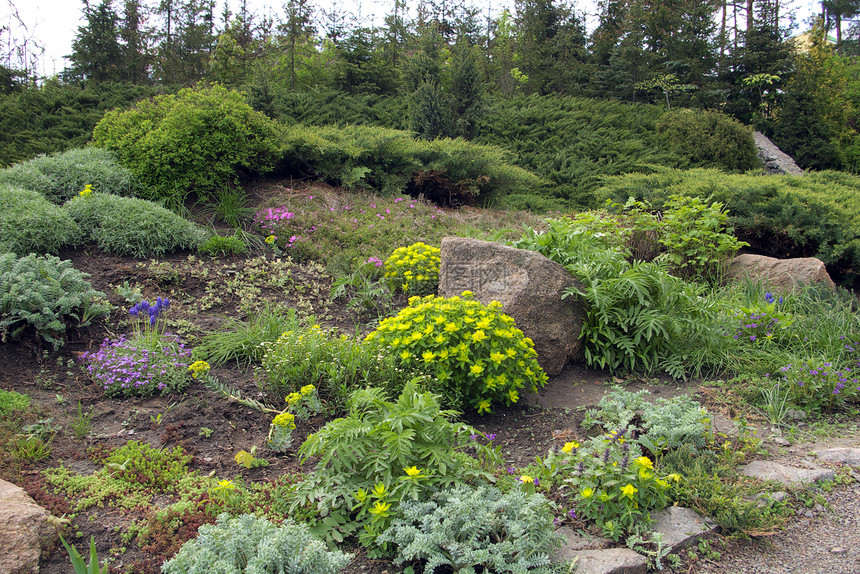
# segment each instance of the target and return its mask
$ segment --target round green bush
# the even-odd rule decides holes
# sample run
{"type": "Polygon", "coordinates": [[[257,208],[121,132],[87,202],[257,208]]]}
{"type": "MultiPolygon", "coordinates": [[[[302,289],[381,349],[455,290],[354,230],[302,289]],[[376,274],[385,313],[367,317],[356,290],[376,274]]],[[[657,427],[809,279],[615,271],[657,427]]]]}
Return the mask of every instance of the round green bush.
{"type": "Polygon", "coordinates": [[[137,198],[130,198],[98,193],[92,193],[86,196],[78,196],[63,206],[85,232],[104,250],[115,254],[140,258],[158,257],[164,254],[182,249],[196,249],[207,237],[207,233],[196,225],[165,208],[153,202],[137,198]]]}
{"type": "Polygon", "coordinates": [[[431,375],[431,390],[442,397],[443,402],[458,408],[473,407],[480,413],[490,412],[492,402],[511,404],[519,401],[519,389],[535,392],[549,379],[537,362],[533,342],[515,327],[514,319],[500,311],[501,303],[495,301],[486,306],[474,300],[472,292],[466,291],[459,297],[446,298],[433,296],[409,298],[409,306],[395,316],[382,320],[377,330],[367,335],[367,340],[390,348],[404,368],[418,373],[431,375]]]}
{"type": "Polygon", "coordinates": [[[407,294],[416,295],[425,295],[435,292],[438,286],[439,273],[441,264],[441,249],[419,242],[406,247],[398,247],[385,262],[385,277],[407,294]]]}
{"type": "Polygon", "coordinates": [[[81,228],[70,215],[35,191],[24,189],[0,186],[0,252],[12,252],[22,255],[29,253],[43,254],[48,253],[57,253],[61,248],[80,244],[82,237],[81,228]]]}
{"type": "Polygon", "coordinates": [[[151,199],[164,200],[171,206],[182,205],[184,199],[190,192],[205,200],[211,198],[214,191],[227,182],[236,182],[240,171],[263,173],[274,167],[279,147],[279,136],[274,122],[248,105],[241,94],[218,86],[182,90],[174,95],[166,95],[139,102],[134,109],[109,111],[94,129],[93,140],[95,145],[115,152],[121,163],[129,167],[145,186],[152,188],[143,196],[151,199]]]}
{"type": "Polygon", "coordinates": [[[687,109],[679,109],[666,112],[657,123],[657,130],[661,137],[672,150],[687,157],[699,167],[718,167],[731,171],[744,171],[758,167],[760,163],[750,129],[739,122],[719,112],[687,109]]]}
{"type": "Polygon", "coordinates": [[[98,192],[127,196],[136,196],[140,191],[140,186],[129,169],[120,165],[113,153],[105,149],[95,148],[83,148],[41,156],[0,171],[0,184],[4,183],[30,190],[37,191],[54,204],[61,204],[74,197],[89,184],[98,192]]]}

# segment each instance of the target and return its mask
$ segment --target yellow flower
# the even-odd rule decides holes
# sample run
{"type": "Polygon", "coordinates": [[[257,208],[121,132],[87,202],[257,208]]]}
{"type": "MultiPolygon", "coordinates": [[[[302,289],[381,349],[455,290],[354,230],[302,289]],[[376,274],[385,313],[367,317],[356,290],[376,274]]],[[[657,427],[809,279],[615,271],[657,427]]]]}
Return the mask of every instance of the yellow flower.
{"type": "Polygon", "coordinates": [[[652,477],[652,473],[647,469],[643,467],[639,469],[639,475],[643,480],[647,480],[651,478],[652,477]]]}
{"type": "Polygon", "coordinates": [[[359,489],[354,495],[358,502],[362,503],[366,500],[367,496],[367,492],[363,489],[359,489]]]}
{"type": "Polygon", "coordinates": [[[212,490],[217,493],[222,493],[232,491],[236,489],[236,485],[230,480],[219,480],[218,484],[219,485],[212,490]]]}
{"type": "Polygon", "coordinates": [[[527,475],[523,475],[518,479],[525,484],[527,483],[531,483],[535,482],[533,478],[527,475]]]}
{"type": "Polygon", "coordinates": [[[422,357],[426,363],[432,361],[435,356],[435,353],[431,351],[427,350],[422,353],[422,357]]]}
{"type": "Polygon", "coordinates": [[[203,361],[196,361],[189,366],[188,370],[192,372],[193,378],[197,378],[201,374],[206,374],[210,370],[210,366],[207,362],[203,361]]]}
{"type": "Polygon", "coordinates": [[[79,195],[82,197],[87,197],[93,192],[91,184],[86,184],[84,190],[81,191],[79,195]]]}
{"type": "Polygon", "coordinates": [[[295,392],[288,394],[285,400],[288,405],[291,405],[301,400],[302,396],[300,393],[295,392]]]}
{"type": "Polygon", "coordinates": [[[311,395],[315,392],[315,388],[312,384],[309,384],[304,386],[300,389],[301,396],[307,396],[311,395]]]}
{"type": "Polygon", "coordinates": [[[450,323],[447,323],[444,329],[446,332],[450,333],[454,332],[458,330],[458,326],[454,323],[452,322],[448,322],[450,323]]]}
{"type": "Polygon", "coordinates": [[[484,371],[484,367],[482,363],[475,363],[477,364],[473,364],[470,368],[470,373],[474,375],[479,375],[484,371]]]}
{"type": "Polygon", "coordinates": [[[415,466],[411,466],[413,467],[403,469],[406,474],[410,479],[414,478],[415,479],[424,477],[424,475],[420,474],[422,471],[415,466]]]}
{"type": "Polygon", "coordinates": [[[390,508],[390,504],[381,501],[377,501],[369,511],[371,514],[378,515],[384,517],[388,516],[387,512],[390,508]]]}
{"type": "Polygon", "coordinates": [[[272,425],[279,427],[287,427],[291,429],[297,428],[294,422],[295,418],[293,414],[285,412],[276,416],[272,421],[272,425]]]}
{"type": "Polygon", "coordinates": [[[491,360],[498,365],[499,364],[506,358],[506,355],[502,353],[498,352],[491,352],[490,357],[491,360]]]}
{"type": "Polygon", "coordinates": [[[487,337],[486,333],[482,330],[476,330],[472,335],[472,340],[477,343],[487,338],[487,337]]]}
{"type": "Polygon", "coordinates": [[[488,399],[484,399],[479,402],[478,407],[478,413],[481,414],[485,412],[489,413],[490,411],[491,401],[488,399]]]}
{"type": "Polygon", "coordinates": [[[646,456],[641,456],[636,459],[636,461],[643,467],[649,469],[653,469],[653,464],[651,460],[646,456]]]}
{"type": "Polygon", "coordinates": [[[265,238],[265,242],[269,244],[274,244],[277,238],[277,237],[273,235],[270,235],[265,238]]]}
{"type": "Polygon", "coordinates": [[[566,453],[570,453],[575,449],[579,448],[580,444],[576,441],[573,441],[565,443],[561,450],[566,453]]]}
{"type": "Polygon", "coordinates": [[[630,484],[625,485],[621,490],[623,496],[627,496],[628,497],[632,500],[635,493],[639,490],[630,484]]]}
{"type": "Polygon", "coordinates": [[[400,355],[401,359],[405,361],[409,359],[412,355],[411,351],[405,350],[400,353],[400,355]]]}
{"type": "Polygon", "coordinates": [[[681,478],[681,475],[677,473],[672,473],[667,476],[667,480],[668,479],[676,483],[680,482],[681,478]]]}
{"type": "Polygon", "coordinates": [[[589,498],[593,496],[594,492],[592,488],[590,487],[586,487],[586,488],[582,490],[580,494],[582,498],[588,499],[589,498]]]}
{"type": "Polygon", "coordinates": [[[518,395],[518,391],[515,389],[511,389],[508,393],[509,399],[512,403],[516,403],[519,399],[518,395]]]}
{"type": "Polygon", "coordinates": [[[377,497],[381,497],[385,495],[386,493],[386,487],[384,483],[377,483],[374,487],[373,491],[374,493],[377,497]]]}

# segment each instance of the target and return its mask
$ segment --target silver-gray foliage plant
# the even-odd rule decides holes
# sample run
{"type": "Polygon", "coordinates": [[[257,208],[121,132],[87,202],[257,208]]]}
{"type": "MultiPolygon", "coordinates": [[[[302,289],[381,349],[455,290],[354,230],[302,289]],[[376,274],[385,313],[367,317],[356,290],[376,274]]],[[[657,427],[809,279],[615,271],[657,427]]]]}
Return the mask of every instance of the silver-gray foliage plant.
{"type": "Polygon", "coordinates": [[[440,492],[428,501],[409,501],[402,504],[401,514],[378,539],[379,543],[394,543],[397,547],[395,563],[399,564],[408,561],[426,560],[424,574],[431,574],[446,565],[461,574],[474,574],[479,571],[521,574],[546,574],[565,571],[563,565],[551,565],[550,554],[561,545],[562,537],[554,531],[553,516],[548,501],[541,494],[527,494],[517,490],[505,494],[493,487],[459,485],[453,489],[440,492]]]}
{"type": "Polygon", "coordinates": [[[197,538],[185,543],[178,553],[162,566],[162,574],[333,574],[343,569],[351,560],[351,555],[338,551],[329,551],[323,542],[313,537],[307,525],[288,519],[279,527],[266,519],[247,514],[234,517],[224,513],[218,516],[215,524],[200,526],[197,538]]]}

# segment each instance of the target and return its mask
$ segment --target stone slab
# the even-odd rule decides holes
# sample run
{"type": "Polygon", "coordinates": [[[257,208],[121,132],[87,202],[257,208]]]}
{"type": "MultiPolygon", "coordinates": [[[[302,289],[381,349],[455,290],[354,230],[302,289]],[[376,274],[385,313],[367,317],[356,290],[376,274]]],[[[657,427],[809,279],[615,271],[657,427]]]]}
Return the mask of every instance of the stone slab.
{"type": "Polygon", "coordinates": [[[565,544],[553,554],[551,558],[553,563],[569,561],[574,559],[579,551],[588,550],[607,549],[614,543],[609,539],[582,534],[567,526],[564,526],[555,531],[565,537],[565,544]]]}
{"type": "Polygon", "coordinates": [[[820,450],[815,453],[819,459],[831,462],[836,462],[855,467],[860,467],[860,448],[849,448],[832,448],[820,450]]]}
{"type": "Polygon", "coordinates": [[[663,533],[663,546],[671,548],[671,552],[676,553],[680,550],[694,543],[698,537],[707,536],[715,532],[718,527],[711,519],[702,516],[693,510],[685,507],[673,506],[652,515],[653,522],[652,529],[656,532],[663,533]]]}
{"type": "Polygon", "coordinates": [[[772,480],[790,487],[797,487],[823,480],[832,480],[835,475],[834,471],[822,468],[808,469],[786,466],[775,462],[767,461],[754,461],[739,468],[741,474],[763,480],[772,480]]]}
{"type": "Polygon", "coordinates": [[[574,573],[579,574],[647,574],[647,561],[645,557],[627,548],[613,548],[609,549],[587,550],[576,552],[573,559],[574,573]]]}

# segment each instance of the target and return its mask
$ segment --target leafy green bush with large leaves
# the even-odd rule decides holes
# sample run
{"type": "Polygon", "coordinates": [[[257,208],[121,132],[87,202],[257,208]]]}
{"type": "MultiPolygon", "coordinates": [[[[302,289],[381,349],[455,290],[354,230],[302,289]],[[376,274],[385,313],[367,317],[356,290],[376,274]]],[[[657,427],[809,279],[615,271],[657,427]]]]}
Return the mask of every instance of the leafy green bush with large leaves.
{"type": "Polygon", "coordinates": [[[139,102],[132,110],[115,110],[106,114],[94,129],[93,144],[114,151],[121,162],[128,167],[149,189],[144,195],[147,199],[162,200],[172,206],[180,206],[186,196],[193,193],[200,199],[208,199],[216,189],[226,182],[236,181],[241,173],[263,173],[274,167],[278,145],[278,135],[274,122],[245,103],[242,95],[219,86],[182,89],[178,94],[161,96],[139,102]]]}
{"type": "Polygon", "coordinates": [[[35,191],[4,186],[0,185],[0,252],[14,252],[19,254],[36,253],[56,253],[61,248],[80,243],[82,236],[80,226],[60,207],[51,203],[42,195],[35,191]]]}
{"type": "Polygon", "coordinates": [[[207,232],[188,220],[155,203],[143,199],[123,197],[108,194],[92,193],[86,196],[78,196],[64,206],[65,210],[78,222],[85,233],[106,251],[120,255],[128,255],[138,258],[156,257],[182,249],[195,249],[207,238],[207,232]]]}
{"type": "Polygon", "coordinates": [[[0,184],[4,183],[38,192],[54,204],[61,204],[77,195],[89,184],[97,192],[128,196],[135,196],[141,191],[140,186],[129,169],[120,165],[112,152],[98,148],[82,148],[49,155],[43,155],[0,171],[0,184]]]}
{"type": "Polygon", "coordinates": [[[613,371],[665,371],[674,377],[700,370],[707,359],[706,350],[718,346],[721,332],[717,323],[717,311],[713,302],[703,297],[704,286],[686,282],[670,274],[667,265],[659,260],[649,262],[629,261],[629,252],[618,245],[617,239],[609,235],[593,234],[590,228],[569,218],[546,220],[549,228],[546,232],[529,231],[515,243],[516,247],[535,250],[562,265],[583,283],[583,288],[571,287],[564,296],[580,296],[589,305],[581,336],[584,341],[584,355],[588,364],[613,371]]]}
{"type": "Polygon", "coordinates": [[[828,270],[837,276],[852,276],[860,269],[860,177],[841,172],[812,172],[802,176],[763,177],[755,175],[732,175],[709,169],[682,170],[653,167],[650,173],[634,173],[606,179],[597,193],[600,198],[622,203],[632,197],[660,210],[673,194],[711,199],[722,204],[729,214],[728,224],[733,226],[739,238],[748,242],[759,251],[773,256],[816,257],[828,264],[828,270]]]}

